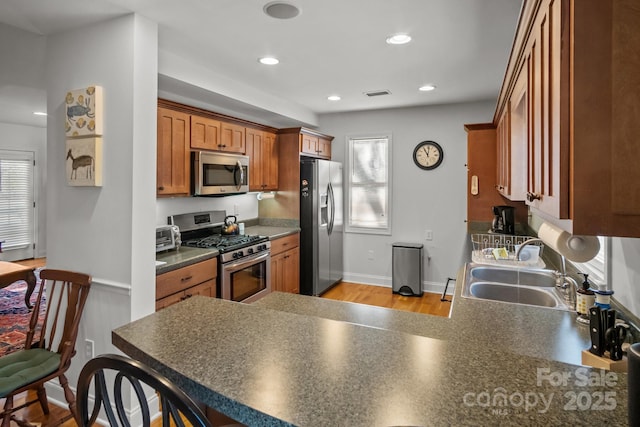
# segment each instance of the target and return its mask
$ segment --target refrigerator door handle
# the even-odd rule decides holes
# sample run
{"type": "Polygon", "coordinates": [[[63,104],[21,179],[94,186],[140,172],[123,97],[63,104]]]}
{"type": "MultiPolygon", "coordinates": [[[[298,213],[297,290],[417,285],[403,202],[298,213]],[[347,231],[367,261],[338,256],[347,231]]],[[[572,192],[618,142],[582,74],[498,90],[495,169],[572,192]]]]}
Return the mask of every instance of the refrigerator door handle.
{"type": "Polygon", "coordinates": [[[328,234],[330,235],[332,234],[335,216],[335,211],[334,194],[332,186],[330,182],[328,185],[328,192],[330,207],[330,219],[328,227],[328,234]]]}

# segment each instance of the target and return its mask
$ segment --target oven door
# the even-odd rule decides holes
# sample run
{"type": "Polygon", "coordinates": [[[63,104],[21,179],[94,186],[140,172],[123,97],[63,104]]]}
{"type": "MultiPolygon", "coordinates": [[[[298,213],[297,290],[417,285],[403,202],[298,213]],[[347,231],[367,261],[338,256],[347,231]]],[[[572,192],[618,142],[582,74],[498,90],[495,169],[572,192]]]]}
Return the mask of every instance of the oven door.
{"type": "Polygon", "coordinates": [[[221,275],[220,279],[221,291],[221,298],[223,299],[246,303],[254,301],[266,295],[271,292],[270,277],[270,269],[271,265],[269,251],[243,258],[237,261],[232,261],[221,265],[221,275]]]}

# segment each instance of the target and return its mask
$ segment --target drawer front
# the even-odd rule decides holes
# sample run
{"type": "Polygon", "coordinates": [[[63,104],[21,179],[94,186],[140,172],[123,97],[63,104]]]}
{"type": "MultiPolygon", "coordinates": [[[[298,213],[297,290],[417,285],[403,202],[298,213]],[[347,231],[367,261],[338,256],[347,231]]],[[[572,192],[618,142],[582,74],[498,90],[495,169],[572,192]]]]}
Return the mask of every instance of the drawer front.
{"type": "Polygon", "coordinates": [[[274,255],[290,249],[299,246],[299,233],[294,234],[271,241],[271,254],[274,255]]]}
{"type": "Polygon", "coordinates": [[[213,258],[208,260],[172,271],[157,276],[156,281],[156,300],[184,290],[190,287],[215,278],[217,277],[217,259],[213,258]]]}

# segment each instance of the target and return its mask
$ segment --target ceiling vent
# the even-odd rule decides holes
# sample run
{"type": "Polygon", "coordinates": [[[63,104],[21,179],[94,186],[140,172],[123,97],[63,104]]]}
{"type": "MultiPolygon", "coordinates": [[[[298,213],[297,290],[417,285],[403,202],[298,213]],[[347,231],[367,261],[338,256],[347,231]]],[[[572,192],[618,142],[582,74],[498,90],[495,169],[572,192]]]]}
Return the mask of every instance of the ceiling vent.
{"type": "Polygon", "coordinates": [[[390,95],[392,93],[388,90],[378,90],[376,91],[364,92],[364,94],[370,97],[373,97],[386,95],[390,95]]]}

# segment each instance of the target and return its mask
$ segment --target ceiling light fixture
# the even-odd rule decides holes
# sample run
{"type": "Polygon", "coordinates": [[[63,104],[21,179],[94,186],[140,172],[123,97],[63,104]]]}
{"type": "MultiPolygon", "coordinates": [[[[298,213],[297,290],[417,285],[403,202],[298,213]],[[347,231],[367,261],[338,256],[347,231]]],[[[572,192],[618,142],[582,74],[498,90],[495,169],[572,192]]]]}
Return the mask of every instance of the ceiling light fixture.
{"type": "Polygon", "coordinates": [[[275,65],[279,63],[279,61],[277,58],[271,57],[262,57],[264,58],[259,58],[259,62],[262,64],[267,65],[275,65]]]}
{"type": "Polygon", "coordinates": [[[422,86],[418,89],[421,91],[432,91],[436,89],[436,86],[431,84],[427,84],[427,85],[422,86]]]}
{"type": "Polygon", "coordinates": [[[326,98],[330,101],[337,101],[341,100],[341,97],[337,95],[331,95],[326,98]]]}
{"type": "Polygon", "coordinates": [[[395,34],[397,35],[389,36],[385,41],[389,44],[399,45],[408,43],[411,41],[411,37],[407,34],[395,34]]]}
{"type": "Polygon", "coordinates": [[[39,116],[47,116],[47,113],[46,112],[38,111],[34,111],[33,114],[39,116]]]}
{"type": "Polygon", "coordinates": [[[273,1],[265,5],[263,9],[264,13],[271,17],[278,19],[292,19],[300,14],[300,9],[293,5],[287,2],[277,1],[273,1]]]}

